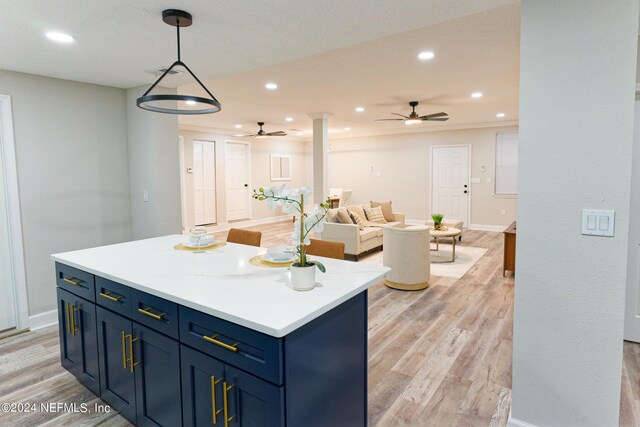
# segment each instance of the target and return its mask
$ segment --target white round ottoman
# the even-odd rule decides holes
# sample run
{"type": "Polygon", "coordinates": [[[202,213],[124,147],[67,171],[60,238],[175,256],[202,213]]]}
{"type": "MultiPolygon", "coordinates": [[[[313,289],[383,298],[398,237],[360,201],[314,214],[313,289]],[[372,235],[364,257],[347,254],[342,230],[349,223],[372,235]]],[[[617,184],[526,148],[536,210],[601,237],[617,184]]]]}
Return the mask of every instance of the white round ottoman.
{"type": "Polygon", "coordinates": [[[403,290],[419,290],[427,288],[430,275],[430,229],[426,226],[408,226],[404,227],[385,227],[383,233],[383,265],[391,269],[385,279],[385,285],[391,288],[403,290]]]}

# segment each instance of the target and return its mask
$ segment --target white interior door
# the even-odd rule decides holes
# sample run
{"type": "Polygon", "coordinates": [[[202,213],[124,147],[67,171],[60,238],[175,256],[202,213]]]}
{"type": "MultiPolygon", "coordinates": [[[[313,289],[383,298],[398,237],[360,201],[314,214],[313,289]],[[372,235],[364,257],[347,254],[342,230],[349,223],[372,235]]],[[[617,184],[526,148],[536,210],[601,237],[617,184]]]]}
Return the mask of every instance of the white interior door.
{"type": "Polygon", "coordinates": [[[635,126],[633,148],[631,189],[630,217],[627,268],[627,282],[625,312],[625,318],[624,339],[629,341],[640,342],[640,222],[638,219],[640,216],[640,101],[636,101],[635,116],[635,126]]]}
{"type": "Polygon", "coordinates": [[[211,141],[199,141],[193,140],[193,162],[194,208],[194,225],[201,225],[212,224],[216,222],[216,201],[215,186],[216,182],[215,165],[215,143],[211,141]]]}
{"type": "Polygon", "coordinates": [[[431,213],[442,213],[446,219],[463,221],[464,226],[468,226],[469,188],[469,146],[453,146],[449,147],[432,147],[432,194],[431,213]]]}
{"type": "MultiPolygon", "coordinates": [[[[0,296],[0,332],[17,327],[17,317],[15,293],[10,236],[10,227],[8,213],[8,203],[4,160],[2,154],[2,150],[0,150],[0,296]]],[[[0,149],[3,143],[0,139],[0,149]]]]}
{"type": "Polygon", "coordinates": [[[250,218],[249,209],[249,205],[251,198],[249,186],[250,181],[249,154],[249,144],[227,142],[226,147],[226,160],[225,164],[227,220],[230,221],[250,218]]]}

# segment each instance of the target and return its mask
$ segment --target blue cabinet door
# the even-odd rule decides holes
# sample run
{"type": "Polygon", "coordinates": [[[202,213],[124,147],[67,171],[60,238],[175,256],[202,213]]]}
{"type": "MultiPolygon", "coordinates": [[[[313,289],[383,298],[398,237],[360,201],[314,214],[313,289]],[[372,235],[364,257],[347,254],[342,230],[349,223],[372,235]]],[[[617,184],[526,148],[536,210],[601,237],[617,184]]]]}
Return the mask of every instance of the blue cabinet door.
{"type": "Polygon", "coordinates": [[[137,426],[180,426],[182,422],[182,405],[180,391],[180,355],[178,342],[151,329],[133,322],[133,358],[135,377],[137,426]]]}
{"type": "Polygon", "coordinates": [[[96,309],[94,304],[76,296],[62,289],[57,288],[61,360],[61,365],[77,377],[79,381],[96,394],[100,394],[99,367],[96,324],[96,309]]]}
{"type": "Polygon", "coordinates": [[[226,413],[229,425],[245,427],[279,427],[284,426],[284,396],[283,387],[279,387],[225,364],[225,375],[223,383],[223,417],[226,413]]]}
{"type": "Polygon", "coordinates": [[[213,425],[224,426],[223,413],[223,389],[224,363],[181,344],[181,367],[183,414],[183,426],[208,426],[213,425]]]}
{"type": "Polygon", "coordinates": [[[134,372],[131,366],[130,347],[129,342],[132,332],[132,322],[127,319],[105,309],[97,307],[98,346],[101,384],[101,398],[122,414],[126,418],[136,423],[136,401],[134,372]]]}

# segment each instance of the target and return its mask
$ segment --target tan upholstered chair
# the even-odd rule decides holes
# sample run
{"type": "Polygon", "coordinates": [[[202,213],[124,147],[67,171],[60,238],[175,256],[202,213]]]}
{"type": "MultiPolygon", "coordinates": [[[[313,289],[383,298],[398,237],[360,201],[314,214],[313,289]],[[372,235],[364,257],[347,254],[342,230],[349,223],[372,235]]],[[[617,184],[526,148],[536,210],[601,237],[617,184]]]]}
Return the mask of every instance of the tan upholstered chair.
{"type": "Polygon", "coordinates": [[[260,247],[262,233],[257,231],[252,231],[240,229],[231,228],[228,233],[227,242],[229,242],[247,245],[256,246],[260,247]]]}
{"type": "Polygon", "coordinates": [[[309,255],[315,255],[329,258],[333,258],[343,260],[344,258],[344,254],[345,244],[341,242],[334,242],[326,241],[315,239],[310,239],[311,242],[310,245],[306,245],[306,253],[309,255]]]}
{"type": "Polygon", "coordinates": [[[385,279],[385,284],[389,287],[402,290],[419,290],[427,288],[430,275],[430,231],[428,226],[409,226],[407,227],[390,227],[384,229],[383,240],[383,265],[391,269],[385,279]]]}

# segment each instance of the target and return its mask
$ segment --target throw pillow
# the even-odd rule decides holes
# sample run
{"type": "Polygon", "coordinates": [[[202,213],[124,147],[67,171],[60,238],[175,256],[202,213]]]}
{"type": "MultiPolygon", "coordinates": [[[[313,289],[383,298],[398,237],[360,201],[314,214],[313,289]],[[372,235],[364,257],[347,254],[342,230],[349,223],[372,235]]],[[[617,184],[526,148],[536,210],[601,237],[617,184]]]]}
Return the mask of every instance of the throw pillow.
{"type": "Polygon", "coordinates": [[[387,222],[383,214],[382,210],[383,209],[379,206],[375,207],[367,208],[365,206],[364,210],[368,220],[372,222],[381,223],[387,223],[387,222]]]}
{"type": "Polygon", "coordinates": [[[395,216],[394,218],[392,207],[392,203],[391,201],[385,202],[379,202],[371,201],[370,203],[372,207],[381,207],[384,217],[387,222],[391,222],[395,221],[395,216]]]}
{"type": "Polygon", "coordinates": [[[366,222],[366,216],[363,209],[363,206],[357,205],[350,205],[346,207],[347,210],[355,216],[353,217],[360,217],[364,223],[365,220],[366,222]]]}
{"type": "Polygon", "coordinates": [[[353,214],[354,213],[349,212],[349,214],[354,223],[358,225],[360,230],[363,230],[364,228],[364,223],[362,219],[357,215],[353,214]]]}
{"type": "Polygon", "coordinates": [[[339,223],[348,224],[355,224],[355,223],[351,218],[346,208],[339,208],[337,214],[337,218],[339,223]]]}
{"type": "Polygon", "coordinates": [[[335,209],[328,209],[327,212],[325,219],[328,222],[335,223],[339,222],[337,217],[338,213],[338,209],[337,208],[335,209]]]}

